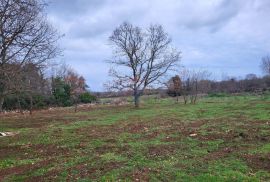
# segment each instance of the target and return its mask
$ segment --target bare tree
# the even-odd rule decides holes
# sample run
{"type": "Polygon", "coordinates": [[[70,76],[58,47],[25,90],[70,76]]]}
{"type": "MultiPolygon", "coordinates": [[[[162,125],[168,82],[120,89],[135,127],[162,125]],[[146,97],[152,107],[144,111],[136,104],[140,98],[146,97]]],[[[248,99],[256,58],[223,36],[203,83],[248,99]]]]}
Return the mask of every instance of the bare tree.
{"type": "Polygon", "coordinates": [[[191,71],[191,102],[192,104],[196,104],[199,92],[200,93],[201,93],[205,92],[204,87],[204,86],[203,82],[209,78],[211,74],[211,73],[205,70],[195,70],[191,71]]]}
{"type": "Polygon", "coordinates": [[[181,69],[180,76],[182,83],[182,95],[184,100],[184,104],[187,104],[189,99],[190,89],[191,91],[191,85],[190,76],[191,74],[189,70],[187,69],[183,69],[182,71],[181,69]]]}
{"type": "Polygon", "coordinates": [[[266,56],[262,58],[261,67],[262,71],[268,75],[270,75],[270,56],[266,56]]]}
{"type": "Polygon", "coordinates": [[[189,99],[191,104],[195,104],[197,100],[199,92],[204,92],[207,87],[206,88],[205,83],[207,79],[211,75],[208,71],[202,70],[192,70],[184,69],[180,72],[180,76],[182,81],[182,93],[184,100],[184,102],[186,105],[189,99]]]}
{"type": "Polygon", "coordinates": [[[2,80],[8,80],[10,75],[15,74],[13,69],[11,74],[10,74],[9,65],[13,64],[22,65],[31,63],[37,65],[41,65],[46,66],[47,61],[55,57],[59,52],[56,44],[59,37],[57,33],[48,23],[44,15],[43,10],[45,5],[41,1],[37,0],[0,0],[0,76],[1,80],[0,99],[0,112],[2,109],[2,105],[4,101],[5,96],[9,94],[9,82],[2,80]]]}
{"type": "Polygon", "coordinates": [[[109,86],[110,88],[118,90],[132,90],[133,92],[135,107],[139,107],[139,97],[143,94],[145,89],[152,84],[154,84],[158,79],[177,66],[180,60],[180,52],[170,47],[171,40],[161,25],[151,25],[148,29],[144,31],[140,28],[129,23],[124,23],[115,29],[109,39],[111,44],[114,49],[114,59],[109,61],[118,68],[126,68],[122,72],[113,68],[111,69],[110,74],[114,79],[109,86]]]}

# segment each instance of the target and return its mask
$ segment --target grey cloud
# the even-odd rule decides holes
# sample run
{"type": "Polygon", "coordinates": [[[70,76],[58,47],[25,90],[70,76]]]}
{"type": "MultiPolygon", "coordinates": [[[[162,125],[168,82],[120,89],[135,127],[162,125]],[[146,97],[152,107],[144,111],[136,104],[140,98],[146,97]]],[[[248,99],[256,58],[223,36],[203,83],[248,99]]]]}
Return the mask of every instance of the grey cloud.
{"type": "MultiPolygon", "coordinates": [[[[126,3],[121,3],[118,1],[107,1],[106,5],[104,4],[103,8],[99,9],[94,12],[90,12],[86,13],[75,21],[73,25],[69,31],[70,35],[75,38],[86,38],[84,39],[96,37],[102,35],[106,33],[108,34],[118,25],[124,21],[133,21],[137,19],[136,16],[138,17],[143,16],[143,12],[146,10],[141,7],[139,8],[130,8],[129,6],[125,6],[130,4],[126,3]]],[[[141,20],[143,19],[139,18],[141,22],[141,20]]]]}
{"type": "Polygon", "coordinates": [[[264,40],[270,40],[270,25],[269,21],[270,13],[270,1],[265,0],[167,0],[55,0],[51,0],[48,9],[48,14],[59,29],[66,35],[60,43],[65,50],[65,60],[85,76],[89,84],[93,90],[102,90],[102,85],[108,78],[106,73],[110,66],[103,61],[109,59],[111,55],[111,51],[108,45],[108,37],[115,27],[124,21],[128,21],[136,25],[145,27],[152,23],[162,24],[168,32],[172,38],[174,45],[182,51],[183,60],[183,64],[192,67],[205,67],[214,72],[222,71],[235,76],[252,72],[259,74],[259,63],[262,56],[270,53],[270,42],[264,40]]]}
{"type": "Polygon", "coordinates": [[[59,16],[63,19],[64,19],[68,20],[77,18],[77,17],[82,15],[86,12],[91,11],[95,11],[99,8],[106,3],[107,0],[48,0],[49,9],[48,7],[48,9],[49,13],[54,15],[59,16]]]}
{"type": "Polygon", "coordinates": [[[191,18],[186,22],[186,26],[191,29],[206,28],[208,28],[210,31],[215,32],[217,31],[225,25],[233,18],[237,15],[241,8],[241,4],[237,1],[229,0],[224,0],[219,3],[219,4],[212,6],[208,9],[208,7],[206,10],[202,9],[201,11],[196,12],[196,9],[193,13],[192,11],[193,17],[191,14],[191,18]]]}

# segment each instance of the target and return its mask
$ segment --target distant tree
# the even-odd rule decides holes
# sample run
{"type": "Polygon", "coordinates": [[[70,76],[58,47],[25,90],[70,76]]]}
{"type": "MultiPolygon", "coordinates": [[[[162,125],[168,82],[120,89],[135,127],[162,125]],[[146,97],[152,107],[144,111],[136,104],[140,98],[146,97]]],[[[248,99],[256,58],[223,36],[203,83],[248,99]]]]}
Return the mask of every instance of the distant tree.
{"type": "Polygon", "coordinates": [[[252,73],[246,75],[246,80],[252,80],[257,79],[257,75],[252,73]]]}
{"type": "Polygon", "coordinates": [[[179,96],[181,96],[182,87],[182,83],[180,78],[179,75],[175,75],[177,76],[172,77],[166,85],[167,85],[168,89],[168,94],[171,96],[176,97],[176,102],[180,101],[179,100],[179,96]]]}
{"type": "Polygon", "coordinates": [[[69,106],[73,104],[75,107],[75,113],[77,110],[77,105],[80,101],[80,95],[86,92],[88,87],[85,80],[83,76],[80,75],[73,69],[70,66],[63,62],[63,63],[56,65],[52,71],[52,88],[57,88],[56,92],[60,94],[61,95],[55,95],[54,93],[54,97],[59,99],[55,99],[58,100],[57,104],[60,105],[65,106],[69,106]],[[60,98],[66,98],[66,101],[65,101],[60,98]]]}
{"type": "Polygon", "coordinates": [[[139,107],[139,99],[146,88],[157,81],[161,77],[165,75],[168,71],[173,69],[179,63],[180,57],[180,52],[170,47],[171,40],[161,25],[151,25],[145,32],[140,28],[129,23],[124,23],[115,29],[109,39],[111,44],[114,49],[114,54],[115,58],[110,62],[115,66],[125,68],[125,71],[116,71],[115,69],[111,69],[110,74],[114,79],[108,87],[115,90],[127,90],[131,89],[133,92],[135,107],[139,107]]]}
{"type": "Polygon", "coordinates": [[[86,92],[87,84],[86,86],[85,80],[82,76],[78,75],[74,70],[70,69],[69,69],[66,76],[65,77],[65,83],[69,85],[70,87],[70,89],[71,97],[75,106],[75,112],[77,112],[77,105],[79,101],[79,96],[84,93],[86,92]]]}
{"type": "Polygon", "coordinates": [[[200,92],[203,93],[208,91],[208,86],[205,85],[209,83],[206,81],[210,76],[212,74],[207,71],[203,70],[193,70],[183,69],[180,73],[180,77],[182,81],[182,94],[184,99],[184,103],[187,104],[188,100],[190,100],[190,103],[195,104],[197,101],[198,95],[200,92]]]}
{"type": "Polygon", "coordinates": [[[239,88],[239,90],[247,92],[253,92],[260,88],[262,83],[260,79],[259,80],[256,74],[247,74],[244,80],[240,80],[239,83],[241,87],[242,85],[242,88],[239,88]]]}
{"type": "Polygon", "coordinates": [[[270,56],[266,56],[262,58],[261,67],[262,70],[265,74],[270,75],[270,56]]]}
{"type": "Polygon", "coordinates": [[[59,37],[56,31],[49,25],[43,12],[44,7],[44,3],[38,0],[0,0],[0,71],[0,112],[2,111],[2,107],[5,97],[15,90],[12,89],[12,75],[17,74],[16,71],[21,71],[21,69],[9,69],[11,64],[16,64],[19,66],[26,64],[32,63],[36,65],[41,65],[45,66],[48,61],[56,56],[59,52],[56,43],[59,37]]]}
{"type": "Polygon", "coordinates": [[[70,85],[66,84],[62,77],[53,77],[52,80],[52,93],[56,103],[59,106],[70,106],[72,105],[71,98],[71,90],[70,85]]]}

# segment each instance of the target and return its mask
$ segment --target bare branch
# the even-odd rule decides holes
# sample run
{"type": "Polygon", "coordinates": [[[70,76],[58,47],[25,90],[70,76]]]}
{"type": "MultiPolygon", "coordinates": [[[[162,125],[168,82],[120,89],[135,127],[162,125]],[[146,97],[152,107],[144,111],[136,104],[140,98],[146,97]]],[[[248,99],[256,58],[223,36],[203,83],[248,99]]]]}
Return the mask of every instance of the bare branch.
{"type": "Polygon", "coordinates": [[[120,74],[120,71],[114,70],[111,75],[114,79],[112,83],[107,85],[111,85],[115,89],[132,89],[135,100],[139,98],[143,93],[145,89],[155,83],[160,78],[164,76],[168,71],[172,70],[179,64],[180,58],[180,52],[175,49],[172,49],[170,45],[171,44],[171,40],[168,35],[164,30],[162,26],[158,25],[151,25],[145,32],[140,28],[126,22],[125,22],[114,30],[112,34],[109,38],[109,40],[114,50],[114,59],[110,61],[113,64],[118,67],[127,68],[127,74],[120,74]]]}

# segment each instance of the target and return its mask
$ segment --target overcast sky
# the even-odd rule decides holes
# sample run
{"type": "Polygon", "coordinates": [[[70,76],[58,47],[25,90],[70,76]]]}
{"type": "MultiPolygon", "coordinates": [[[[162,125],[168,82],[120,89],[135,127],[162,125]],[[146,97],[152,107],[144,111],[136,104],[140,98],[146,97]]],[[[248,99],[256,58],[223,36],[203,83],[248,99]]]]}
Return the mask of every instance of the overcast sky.
{"type": "Polygon", "coordinates": [[[86,78],[88,84],[91,90],[98,91],[103,90],[103,84],[108,78],[108,70],[110,67],[105,60],[112,58],[112,52],[108,43],[108,38],[114,29],[124,21],[127,21],[135,25],[146,27],[150,24],[162,24],[173,40],[173,45],[182,51],[182,64],[189,68],[196,69],[206,69],[212,72],[214,76],[218,79],[223,75],[234,76],[244,76],[249,73],[253,73],[261,75],[261,71],[259,67],[262,56],[270,55],[270,0],[50,0],[47,11],[49,19],[61,34],[65,34],[60,43],[61,48],[64,49],[63,56],[59,59],[65,61],[86,78]]]}

